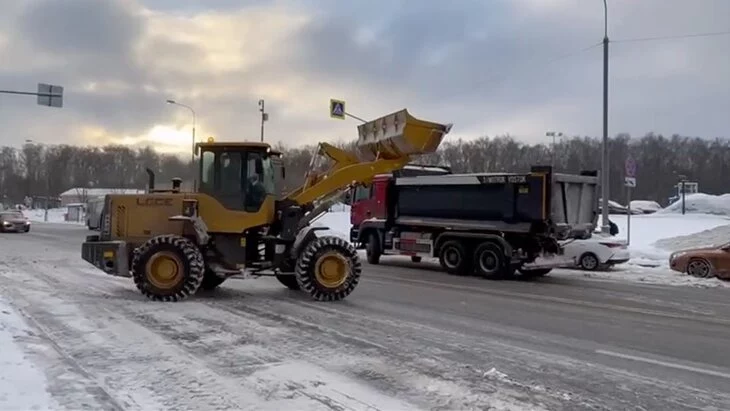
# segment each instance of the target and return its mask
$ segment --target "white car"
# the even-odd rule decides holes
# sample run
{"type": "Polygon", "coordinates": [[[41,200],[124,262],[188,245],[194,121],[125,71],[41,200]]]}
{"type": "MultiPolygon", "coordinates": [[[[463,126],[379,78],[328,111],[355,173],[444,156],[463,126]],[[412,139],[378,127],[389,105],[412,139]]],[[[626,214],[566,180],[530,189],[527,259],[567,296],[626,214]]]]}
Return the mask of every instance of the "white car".
{"type": "Polygon", "coordinates": [[[624,263],[630,259],[630,254],[625,240],[619,240],[612,236],[608,236],[601,233],[594,233],[591,238],[578,240],[568,240],[561,243],[563,248],[565,257],[572,258],[575,262],[575,266],[587,270],[596,270],[600,268],[605,268],[624,263]]]}

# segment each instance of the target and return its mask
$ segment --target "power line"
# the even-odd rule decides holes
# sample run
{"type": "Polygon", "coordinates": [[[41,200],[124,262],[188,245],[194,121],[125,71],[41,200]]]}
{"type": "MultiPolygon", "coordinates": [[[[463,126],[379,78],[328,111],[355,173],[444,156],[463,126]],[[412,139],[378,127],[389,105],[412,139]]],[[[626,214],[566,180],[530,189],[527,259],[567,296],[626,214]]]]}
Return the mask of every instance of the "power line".
{"type": "Polygon", "coordinates": [[[717,32],[711,32],[691,34],[678,35],[662,36],[652,37],[611,40],[612,43],[637,42],[662,40],[679,39],[688,38],[707,37],[727,35],[730,35],[730,31],[721,31],[717,32]]]}

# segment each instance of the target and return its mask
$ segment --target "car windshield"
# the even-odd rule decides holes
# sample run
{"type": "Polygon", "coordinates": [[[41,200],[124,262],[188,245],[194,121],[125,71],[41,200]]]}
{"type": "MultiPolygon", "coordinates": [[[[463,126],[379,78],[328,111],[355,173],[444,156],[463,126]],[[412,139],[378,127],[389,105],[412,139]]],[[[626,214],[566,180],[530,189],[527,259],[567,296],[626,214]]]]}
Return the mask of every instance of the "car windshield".
{"type": "Polygon", "coordinates": [[[9,212],[2,212],[0,213],[0,217],[9,218],[24,218],[23,214],[21,212],[15,211],[11,211],[9,212]]]}

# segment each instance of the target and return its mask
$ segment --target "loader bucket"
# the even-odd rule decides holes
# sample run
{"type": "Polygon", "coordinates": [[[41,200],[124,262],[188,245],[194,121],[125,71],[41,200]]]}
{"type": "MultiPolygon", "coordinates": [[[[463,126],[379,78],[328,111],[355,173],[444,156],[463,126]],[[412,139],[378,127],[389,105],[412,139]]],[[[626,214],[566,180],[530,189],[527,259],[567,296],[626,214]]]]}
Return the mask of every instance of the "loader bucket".
{"type": "Polygon", "coordinates": [[[418,119],[410,115],[406,108],[358,126],[359,137],[357,145],[360,155],[366,160],[372,161],[377,158],[388,159],[396,159],[403,158],[413,155],[427,154],[435,152],[441,143],[444,136],[450,131],[452,124],[441,124],[418,119]]]}

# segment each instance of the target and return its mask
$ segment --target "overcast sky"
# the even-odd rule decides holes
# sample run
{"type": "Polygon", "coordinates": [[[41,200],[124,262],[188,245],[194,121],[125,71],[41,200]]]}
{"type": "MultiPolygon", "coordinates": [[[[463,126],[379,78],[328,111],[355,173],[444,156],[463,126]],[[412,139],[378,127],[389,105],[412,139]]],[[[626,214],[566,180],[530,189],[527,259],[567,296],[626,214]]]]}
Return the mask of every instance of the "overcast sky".
{"type": "MultiPolygon", "coordinates": [[[[38,81],[65,86],[65,105],[61,110],[37,106],[33,97],[0,95],[0,145],[21,145],[26,138],[41,142],[102,145],[111,142],[154,145],[163,151],[190,150],[191,112],[165,103],[168,98],[193,106],[197,114],[197,134],[200,139],[212,135],[221,140],[259,139],[258,99],[264,98],[271,119],[266,125],[267,140],[294,144],[356,138],[356,120],[330,120],[327,107],[330,98],[346,99],[348,112],[370,119],[407,107],[414,116],[434,121],[455,123],[450,138],[507,134],[528,142],[546,141],[545,130],[555,130],[572,135],[602,135],[602,47],[579,51],[600,42],[603,36],[603,5],[601,0],[284,0],[0,0],[0,89],[35,90],[38,81]]],[[[676,133],[710,138],[730,135],[730,36],[711,37],[611,44],[609,134],[676,133]]],[[[609,37],[615,40],[730,30],[730,0],[609,0],[609,37]]]]}

